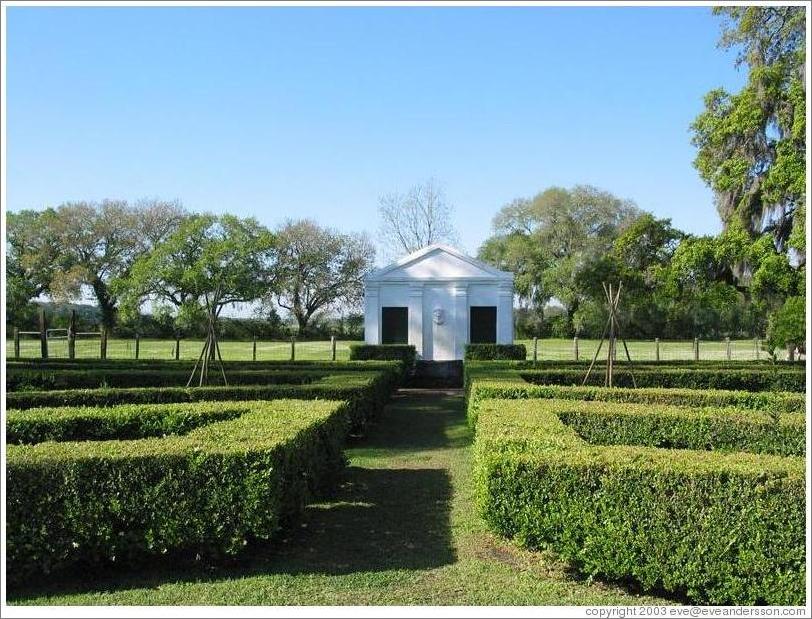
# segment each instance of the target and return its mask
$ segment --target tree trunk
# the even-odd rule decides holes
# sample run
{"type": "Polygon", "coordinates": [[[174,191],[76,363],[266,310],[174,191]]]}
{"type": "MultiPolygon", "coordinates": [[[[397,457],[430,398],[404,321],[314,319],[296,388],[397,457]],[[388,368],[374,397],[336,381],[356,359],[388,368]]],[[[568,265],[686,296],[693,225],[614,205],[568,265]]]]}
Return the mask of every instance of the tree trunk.
{"type": "Polygon", "coordinates": [[[102,324],[111,330],[115,327],[117,310],[116,306],[117,298],[110,294],[109,290],[105,282],[98,278],[92,282],[92,286],[93,291],[102,313],[102,324]]]}
{"type": "Polygon", "coordinates": [[[294,312],[295,317],[297,321],[298,327],[298,336],[301,337],[305,336],[307,333],[307,329],[310,316],[304,313],[298,312],[294,312]]]}

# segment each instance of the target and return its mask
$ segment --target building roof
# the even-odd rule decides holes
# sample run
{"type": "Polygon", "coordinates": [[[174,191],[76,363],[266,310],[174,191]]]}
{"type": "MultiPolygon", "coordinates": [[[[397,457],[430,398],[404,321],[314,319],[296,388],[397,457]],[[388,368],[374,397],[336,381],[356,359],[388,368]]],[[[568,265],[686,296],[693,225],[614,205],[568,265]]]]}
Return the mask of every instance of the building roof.
{"type": "Polygon", "coordinates": [[[513,283],[513,273],[500,270],[473,258],[448,245],[438,243],[426,247],[406,256],[387,266],[373,272],[365,278],[367,283],[385,282],[436,281],[450,281],[467,280],[513,283]]]}

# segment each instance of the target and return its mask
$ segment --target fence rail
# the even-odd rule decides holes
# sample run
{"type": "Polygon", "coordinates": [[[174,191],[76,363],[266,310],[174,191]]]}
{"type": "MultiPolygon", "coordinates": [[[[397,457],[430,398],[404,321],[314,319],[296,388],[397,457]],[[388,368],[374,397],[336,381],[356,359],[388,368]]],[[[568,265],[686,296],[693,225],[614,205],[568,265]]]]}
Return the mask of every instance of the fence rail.
{"type": "MultiPolygon", "coordinates": [[[[701,339],[685,340],[662,340],[656,338],[652,340],[626,340],[632,361],[725,360],[737,361],[754,360],[767,360],[769,356],[761,338],[705,340],[701,339]]],[[[600,340],[573,338],[571,339],[526,339],[515,342],[526,345],[528,359],[541,361],[558,360],[573,360],[588,361],[592,359],[600,340]]],[[[620,342],[615,354],[620,361],[625,360],[625,352],[620,342]]],[[[604,342],[599,358],[605,358],[608,343],[604,342]]],[[[788,355],[785,351],[778,351],[778,359],[786,359],[788,355]]]]}
{"type": "MultiPolygon", "coordinates": [[[[334,338],[330,340],[312,341],[291,339],[277,340],[220,341],[219,346],[224,360],[326,360],[348,360],[350,344],[362,342],[334,338]]],[[[168,359],[197,360],[204,343],[203,339],[151,339],[136,336],[132,338],[110,338],[106,340],[106,359],[168,359]]],[[[70,350],[71,338],[63,336],[46,338],[47,358],[102,358],[103,335],[98,332],[76,332],[73,344],[73,356],[70,350]]],[[[8,358],[22,359],[43,358],[39,332],[15,331],[15,339],[7,341],[8,358]]]]}
{"type": "MultiPolygon", "coordinates": [[[[56,358],[164,359],[197,360],[203,345],[203,339],[153,339],[136,336],[132,338],[106,338],[103,332],[76,332],[66,337],[42,338],[39,331],[20,331],[15,329],[13,340],[7,341],[8,358],[26,359],[47,357],[56,358]]],[[[768,355],[760,339],[726,339],[719,340],[636,340],[627,342],[632,361],[713,360],[766,360],[768,355]]],[[[292,339],[275,340],[220,341],[221,354],[225,360],[345,360],[349,358],[349,346],[360,341],[340,340],[334,337],[330,340],[312,341],[292,339]]],[[[516,340],[526,346],[528,360],[592,360],[599,340],[574,338],[570,339],[544,339],[516,340]]],[[[625,352],[620,345],[617,354],[621,361],[625,358],[625,352]]],[[[787,358],[786,351],[780,351],[779,359],[787,358]]],[[[601,357],[607,349],[605,343],[601,357]]]]}

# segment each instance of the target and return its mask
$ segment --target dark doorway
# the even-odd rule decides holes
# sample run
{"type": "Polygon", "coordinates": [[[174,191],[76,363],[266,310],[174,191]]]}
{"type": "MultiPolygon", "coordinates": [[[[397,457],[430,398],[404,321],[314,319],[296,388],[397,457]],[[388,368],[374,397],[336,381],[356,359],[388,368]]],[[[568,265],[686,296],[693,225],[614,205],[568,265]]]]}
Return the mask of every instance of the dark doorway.
{"type": "Polygon", "coordinates": [[[496,343],[496,324],[497,310],[496,306],[472,306],[470,309],[470,343],[496,343]]]}
{"type": "Polygon", "coordinates": [[[382,307],[382,344],[408,344],[408,307],[382,307]]]}

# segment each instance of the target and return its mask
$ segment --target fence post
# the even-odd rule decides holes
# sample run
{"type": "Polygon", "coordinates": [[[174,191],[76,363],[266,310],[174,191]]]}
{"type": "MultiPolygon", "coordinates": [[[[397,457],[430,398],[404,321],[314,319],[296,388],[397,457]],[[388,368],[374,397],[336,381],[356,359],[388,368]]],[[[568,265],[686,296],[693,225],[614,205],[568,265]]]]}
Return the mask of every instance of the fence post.
{"type": "Polygon", "coordinates": [[[175,360],[179,360],[180,356],[180,350],[179,352],[180,342],[180,337],[177,333],[176,335],[175,342],[175,347],[174,356],[175,360]]]}
{"type": "Polygon", "coordinates": [[[726,349],[726,357],[729,362],[731,359],[731,342],[730,337],[726,337],[725,339],[726,349]]]}
{"type": "Polygon", "coordinates": [[[40,307],[39,312],[40,341],[41,347],[41,356],[44,360],[48,358],[47,324],[45,316],[45,311],[43,307],[40,307]]]}
{"type": "Polygon", "coordinates": [[[699,360],[699,338],[694,338],[694,360],[697,361],[699,360]]]}
{"type": "Polygon", "coordinates": [[[295,346],[296,338],[295,336],[291,336],[291,348],[290,361],[295,361],[295,346]]]}
{"type": "Polygon", "coordinates": [[[72,308],[67,334],[68,358],[71,359],[75,359],[75,349],[76,327],[76,312],[72,308]]]}
{"type": "Polygon", "coordinates": [[[332,361],[336,361],[336,336],[332,334],[331,339],[331,359],[332,361]]]}
{"type": "Polygon", "coordinates": [[[573,339],[574,360],[579,362],[579,347],[578,338],[576,335],[573,339]]]}
{"type": "Polygon", "coordinates": [[[106,360],[107,356],[107,326],[102,325],[101,329],[100,340],[100,359],[106,360]]]}
{"type": "Polygon", "coordinates": [[[252,348],[252,361],[256,361],[257,359],[257,340],[256,336],[253,337],[252,348]]]}
{"type": "Polygon", "coordinates": [[[538,357],[538,337],[534,337],[533,340],[533,361],[534,365],[536,364],[538,357]]]}
{"type": "Polygon", "coordinates": [[[659,362],[660,360],[660,340],[657,336],[657,338],[655,338],[655,361],[659,362]]]}
{"type": "Polygon", "coordinates": [[[760,354],[760,343],[759,338],[754,338],[755,354],[756,361],[757,360],[759,360],[760,354]]]}
{"type": "Polygon", "coordinates": [[[138,360],[140,355],[140,336],[138,332],[136,332],[135,335],[135,359],[138,360]]]}
{"type": "Polygon", "coordinates": [[[20,359],[20,341],[19,328],[14,326],[14,355],[15,359],[20,359]]]}

